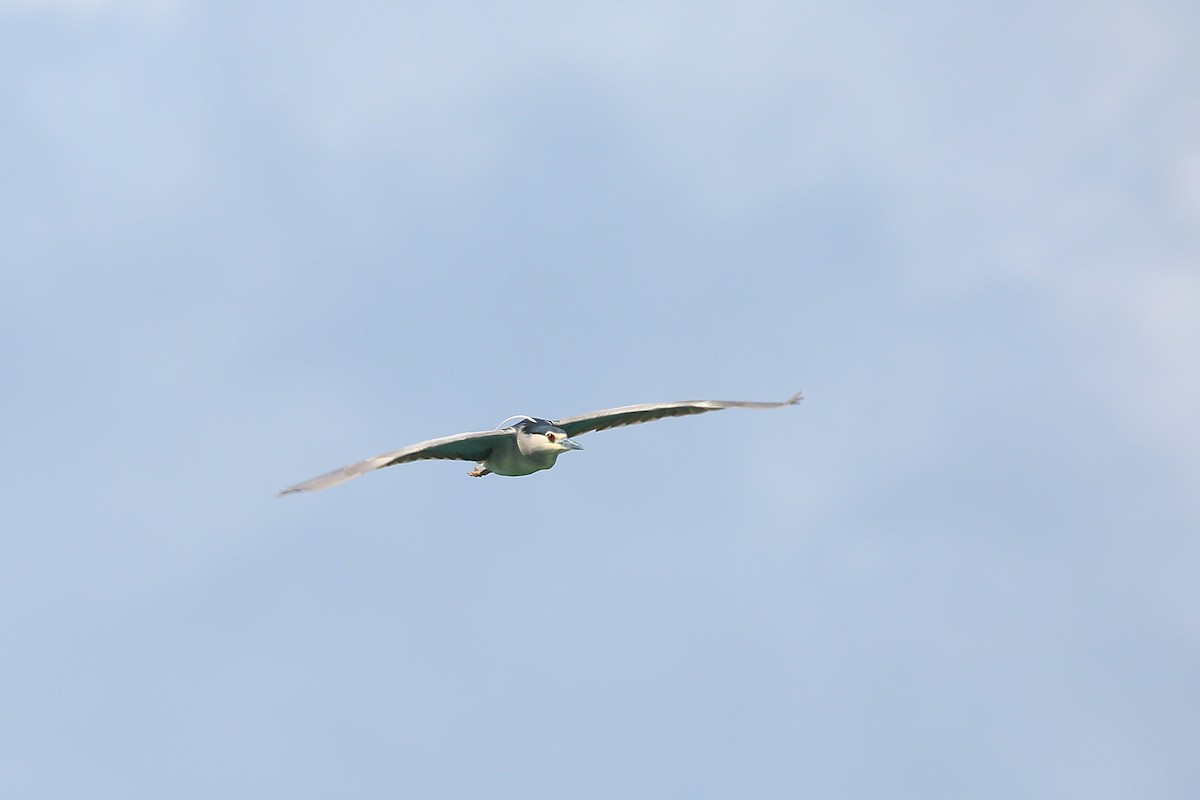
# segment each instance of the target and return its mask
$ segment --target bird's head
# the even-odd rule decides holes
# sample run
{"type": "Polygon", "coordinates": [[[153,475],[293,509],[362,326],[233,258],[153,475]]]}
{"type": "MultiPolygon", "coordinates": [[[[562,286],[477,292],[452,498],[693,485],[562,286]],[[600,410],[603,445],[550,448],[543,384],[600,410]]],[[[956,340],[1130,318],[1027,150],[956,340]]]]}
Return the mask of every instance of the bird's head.
{"type": "Polygon", "coordinates": [[[548,420],[533,418],[526,418],[515,426],[518,445],[521,452],[527,455],[538,453],[551,453],[558,454],[570,450],[582,450],[582,446],[568,436],[565,430],[548,420]]]}

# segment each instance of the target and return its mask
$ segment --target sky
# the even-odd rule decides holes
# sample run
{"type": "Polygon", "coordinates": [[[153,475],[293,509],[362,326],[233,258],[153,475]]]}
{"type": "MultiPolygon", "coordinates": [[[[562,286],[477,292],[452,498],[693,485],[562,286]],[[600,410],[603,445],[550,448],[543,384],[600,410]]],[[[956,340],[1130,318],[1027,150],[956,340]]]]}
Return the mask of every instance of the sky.
{"type": "Polygon", "coordinates": [[[0,541],[0,795],[51,798],[729,798],[1196,798],[1200,782],[1200,93],[1200,8],[1186,1],[885,2],[239,3],[177,0],[0,0],[0,339],[5,498],[0,541]],[[548,473],[468,480],[466,462],[405,464],[318,494],[273,498],[279,488],[379,452],[527,414],[552,418],[623,404],[684,399],[779,400],[804,390],[800,407],[729,411],[588,435],[548,473]]]}

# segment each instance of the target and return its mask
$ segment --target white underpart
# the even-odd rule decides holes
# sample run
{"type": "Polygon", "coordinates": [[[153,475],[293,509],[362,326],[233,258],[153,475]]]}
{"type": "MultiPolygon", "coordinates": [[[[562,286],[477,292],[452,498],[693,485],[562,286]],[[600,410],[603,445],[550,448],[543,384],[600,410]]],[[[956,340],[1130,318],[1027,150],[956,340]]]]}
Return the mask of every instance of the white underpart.
{"type": "Polygon", "coordinates": [[[482,464],[485,468],[498,475],[513,476],[522,476],[553,467],[563,449],[548,442],[544,436],[532,434],[522,434],[519,430],[516,436],[498,443],[489,456],[482,464]]]}

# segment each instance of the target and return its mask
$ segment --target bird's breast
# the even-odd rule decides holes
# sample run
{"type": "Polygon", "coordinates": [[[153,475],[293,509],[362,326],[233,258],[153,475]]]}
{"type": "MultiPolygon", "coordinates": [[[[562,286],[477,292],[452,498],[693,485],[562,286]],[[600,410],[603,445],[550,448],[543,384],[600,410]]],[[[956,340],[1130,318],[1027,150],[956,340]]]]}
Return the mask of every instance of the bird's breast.
{"type": "Polygon", "coordinates": [[[554,451],[542,451],[522,452],[515,442],[506,442],[496,447],[484,462],[485,467],[497,475],[512,476],[522,476],[553,467],[559,453],[554,451]]]}

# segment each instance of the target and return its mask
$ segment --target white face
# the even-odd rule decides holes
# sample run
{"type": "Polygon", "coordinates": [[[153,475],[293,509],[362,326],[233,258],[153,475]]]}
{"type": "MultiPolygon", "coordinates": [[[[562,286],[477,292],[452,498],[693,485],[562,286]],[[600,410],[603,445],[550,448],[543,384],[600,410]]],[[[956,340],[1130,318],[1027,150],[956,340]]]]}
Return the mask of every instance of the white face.
{"type": "Polygon", "coordinates": [[[569,439],[565,431],[557,427],[544,432],[528,434],[523,437],[524,441],[520,444],[523,452],[551,452],[558,453],[573,449],[582,449],[573,440],[569,439]]]}
{"type": "Polygon", "coordinates": [[[582,449],[582,446],[568,437],[565,431],[556,428],[545,433],[544,435],[548,446],[554,447],[562,451],[582,449]]]}

